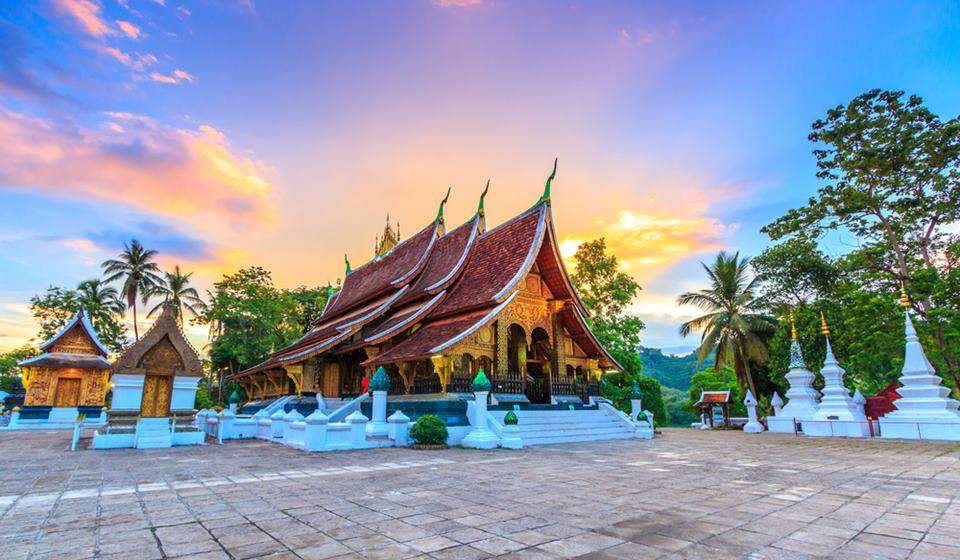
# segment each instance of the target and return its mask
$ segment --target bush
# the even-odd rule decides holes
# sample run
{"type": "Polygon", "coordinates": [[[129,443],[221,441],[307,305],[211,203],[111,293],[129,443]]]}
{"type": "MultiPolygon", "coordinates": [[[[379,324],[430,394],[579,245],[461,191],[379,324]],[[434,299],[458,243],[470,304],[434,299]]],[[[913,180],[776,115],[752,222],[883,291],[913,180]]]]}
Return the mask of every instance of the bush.
{"type": "Polygon", "coordinates": [[[417,443],[425,445],[441,445],[445,444],[448,436],[448,431],[445,422],[436,416],[432,415],[424,415],[418,419],[414,425],[410,430],[409,435],[417,443]]]}

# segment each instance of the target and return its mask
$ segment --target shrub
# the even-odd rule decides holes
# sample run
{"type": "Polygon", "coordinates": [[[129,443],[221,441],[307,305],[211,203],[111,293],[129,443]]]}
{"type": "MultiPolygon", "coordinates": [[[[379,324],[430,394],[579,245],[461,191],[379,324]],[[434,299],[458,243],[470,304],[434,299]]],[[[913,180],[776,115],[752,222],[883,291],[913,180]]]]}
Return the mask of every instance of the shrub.
{"type": "Polygon", "coordinates": [[[437,416],[431,415],[424,415],[418,419],[414,425],[410,430],[409,434],[417,443],[427,445],[441,445],[445,444],[448,436],[448,431],[445,422],[437,416]]]}

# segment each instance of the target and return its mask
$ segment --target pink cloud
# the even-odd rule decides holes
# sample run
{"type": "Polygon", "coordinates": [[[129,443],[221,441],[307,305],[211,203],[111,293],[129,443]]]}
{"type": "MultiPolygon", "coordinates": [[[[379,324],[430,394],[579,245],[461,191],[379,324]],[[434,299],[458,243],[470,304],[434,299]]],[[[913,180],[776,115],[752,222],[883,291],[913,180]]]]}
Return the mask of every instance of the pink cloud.
{"type": "Polygon", "coordinates": [[[128,37],[135,40],[140,38],[142,34],[141,29],[133,23],[127,21],[117,20],[116,23],[120,30],[128,37]]]}
{"type": "Polygon", "coordinates": [[[169,84],[179,84],[185,82],[193,82],[195,78],[188,73],[180,69],[176,69],[172,73],[168,75],[157,72],[152,72],[149,76],[152,81],[169,84]]]}
{"type": "Polygon", "coordinates": [[[238,152],[221,131],[206,125],[193,129],[171,127],[141,116],[124,113],[108,113],[95,128],[68,126],[61,128],[51,121],[0,110],[0,136],[6,140],[0,144],[0,185],[81,198],[91,198],[124,204],[184,220],[231,225],[264,223],[273,220],[273,205],[267,200],[272,186],[263,176],[268,171],[267,166],[238,152]]]}
{"type": "Polygon", "coordinates": [[[108,22],[101,18],[102,7],[99,3],[93,0],[54,0],[54,5],[57,11],[70,17],[79,28],[86,33],[94,37],[102,37],[115,33],[108,22]]]}
{"type": "Polygon", "coordinates": [[[461,8],[478,6],[483,4],[483,0],[434,0],[434,4],[440,7],[446,8],[453,7],[461,8]]]}

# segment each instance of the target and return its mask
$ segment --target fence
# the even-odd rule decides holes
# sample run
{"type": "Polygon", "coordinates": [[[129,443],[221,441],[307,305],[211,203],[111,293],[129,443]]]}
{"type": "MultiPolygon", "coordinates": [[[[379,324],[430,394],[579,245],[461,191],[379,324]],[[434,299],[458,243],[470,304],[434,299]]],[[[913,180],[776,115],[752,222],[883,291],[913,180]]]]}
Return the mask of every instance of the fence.
{"type": "Polygon", "coordinates": [[[766,417],[762,420],[769,431],[784,433],[792,433],[798,437],[802,435],[821,437],[847,437],[926,440],[945,440],[960,441],[960,424],[947,422],[925,421],[921,422],[868,418],[864,420],[800,420],[789,418],[766,417]]]}

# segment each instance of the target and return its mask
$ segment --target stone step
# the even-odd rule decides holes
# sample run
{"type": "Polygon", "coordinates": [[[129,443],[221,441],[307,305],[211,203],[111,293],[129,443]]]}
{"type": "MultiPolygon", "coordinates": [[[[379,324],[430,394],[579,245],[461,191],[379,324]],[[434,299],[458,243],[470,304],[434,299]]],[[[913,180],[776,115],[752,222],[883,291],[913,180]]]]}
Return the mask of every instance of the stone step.
{"type": "Polygon", "coordinates": [[[633,437],[633,432],[626,430],[615,430],[617,431],[601,432],[565,433],[532,437],[527,437],[521,436],[524,445],[537,445],[557,443],[566,443],[592,441],[614,439],[628,439],[633,437]]]}

